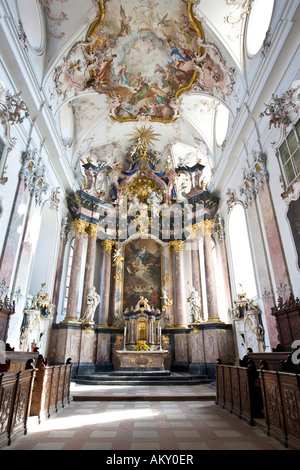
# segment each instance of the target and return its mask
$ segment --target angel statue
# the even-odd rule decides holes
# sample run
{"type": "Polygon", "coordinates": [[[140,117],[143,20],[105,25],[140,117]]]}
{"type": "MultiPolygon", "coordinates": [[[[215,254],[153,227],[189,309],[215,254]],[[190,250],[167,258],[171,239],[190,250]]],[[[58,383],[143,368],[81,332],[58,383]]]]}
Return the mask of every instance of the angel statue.
{"type": "Polygon", "coordinates": [[[162,196],[155,191],[151,189],[150,188],[150,193],[147,202],[150,206],[151,204],[155,205],[160,205],[162,201],[162,196]]]}
{"type": "Polygon", "coordinates": [[[198,293],[195,289],[196,288],[192,287],[190,294],[187,300],[190,304],[191,314],[193,323],[201,323],[203,320],[201,314],[201,301],[200,297],[198,293]]]}
{"type": "Polygon", "coordinates": [[[163,313],[169,307],[171,306],[173,302],[169,297],[166,291],[163,288],[162,292],[162,296],[161,297],[163,306],[162,309],[163,313]]]}
{"type": "Polygon", "coordinates": [[[96,293],[95,287],[94,287],[88,292],[87,297],[87,304],[86,309],[84,315],[80,320],[81,322],[86,323],[93,323],[94,314],[96,308],[100,302],[100,295],[96,293]]]}
{"type": "Polygon", "coordinates": [[[113,266],[116,266],[120,264],[124,259],[124,258],[121,253],[122,249],[120,246],[115,252],[113,255],[113,266]]]}

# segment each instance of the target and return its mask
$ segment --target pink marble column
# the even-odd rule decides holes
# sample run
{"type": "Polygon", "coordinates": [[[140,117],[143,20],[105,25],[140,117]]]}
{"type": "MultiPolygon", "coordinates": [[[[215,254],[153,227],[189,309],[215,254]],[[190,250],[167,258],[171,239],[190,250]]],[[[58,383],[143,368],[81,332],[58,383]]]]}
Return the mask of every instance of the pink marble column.
{"type": "Polygon", "coordinates": [[[208,313],[208,317],[207,322],[212,323],[220,323],[218,312],[216,282],[214,268],[212,248],[211,232],[209,228],[204,232],[204,257],[206,288],[207,303],[208,313]]]}
{"type": "MultiPolygon", "coordinates": [[[[268,182],[266,183],[263,189],[258,193],[260,207],[266,235],[273,271],[273,275],[276,283],[276,287],[279,287],[279,283],[282,282],[288,286],[291,284],[283,247],[273,203],[268,182]]],[[[287,290],[285,295],[289,296],[291,291],[287,290]]]]}
{"type": "Polygon", "coordinates": [[[174,259],[175,283],[174,287],[175,293],[175,327],[180,328],[187,328],[186,317],[186,304],[184,284],[185,281],[184,276],[183,253],[182,253],[184,242],[179,240],[177,241],[169,242],[170,250],[173,250],[174,254],[174,259]]]}
{"type": "Polygon", "coordinates": [[[203,298],[202,294],[201,275],[200,263],[199,252],[199,245],[198,238],[194,238],[191,242],[192,246],[191,247],[191,254],[192,276],[192,280],[193,286],[198,293],[201,301],[201,311],[200,315],[203,320],[203,298]]]}
{"type": "Polygon", "coordinates": [[[110,298],[111,272],[112,274],[112,248],[115,243],[111,240],[105,240],[102,242],[103,250],[102,275],[101,280],[101,289],[100,298],[101,296],[100,305],[100,315],[99,324],[102,326],[108,326],[108,325],[110,298]]]}
{"type": "MultiPolygon", "coordinates": [[[[110,326],[114,326],[115,311],[116,297],[117,286],[120,281],[121,270],[120,267],[123,260],[124,259],[120,259],[116,258],[114,262],[112,263],[111,274],[110,297],[109,308],[109,312],[108,325],[110,326]]],[[[114,242],[112,246],[113,248],[113,254],[117,253],[118,246],[118,242],[114,242]]]]}
{"type": "Polygon", "coordinates": [[[111,276],[111,286],[110,293],[109,312],[108,325],[112,327],[114,323],[115,305],[116,285],[116,280],[115,278],[117,274],[117,270],[115,265],[112,265],[111,276]]]}
{"type": "MultiPolygon", "coordinates": [[[[174,288],[173,269],[173,255],[174,254],[170,253],[169,260],[169,296],[172,301],[174,298],[174,288]]],[[[173,301],[169,308],[170,322],[170,326],[174,326],[175,322],[175,318],[174,301],[173,301]]]]}
{"type": "Polygon", "coordinates": [[[259,274],[258,281],[260,285],[260,289],[263,295],[263,304],[265,315],[266,325],[263,326],[268,330],[268,334],[271,348],[277,347],[279,340],[275,317],[271,314],[272,310],[271,309],[275,306],[276,300],[274,295],[271,274],[272,269],[270,269],[269,262],[266,254],[266,250],[264,238],[262,234],[262,223],[256,200],[255,204],[249,205],[247,209],[250,231],[252,232],[253,246],[256,257],[257,268],[259,274]]]}
{"type": "Polygon", "coordinates": [[[96,245],[98,229],[98,226],[94,224],[90,224],[86,230],[88,234],[88,241],[86,262],[83,292],[82,302],[81,317],[83,317],[86,309],[88,292],[91,290],[94,285],[95,262],[96,258],[96,245]]]}
{"type": "Polygon", "coordinates": [[[68,300],[66,318],[62,321],[65,323],[73,322],[77,322],[77,308],[79,292],[79,288],[81,267],[82,254],[85,231],[88,224],[82,220],[78,219],[73,222],[73,226],[75,227],[75,238],[73,256],[70,279],[68,300]]]}

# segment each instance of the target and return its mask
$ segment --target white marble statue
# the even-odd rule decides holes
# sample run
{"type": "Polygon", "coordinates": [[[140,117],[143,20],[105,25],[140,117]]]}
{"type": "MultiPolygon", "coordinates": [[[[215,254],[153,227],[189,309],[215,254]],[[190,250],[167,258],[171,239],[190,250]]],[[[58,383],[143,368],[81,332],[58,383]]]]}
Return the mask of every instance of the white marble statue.
{"type": "Polygon", "coordinates": [[[187,300],[190,304],[191,314],[193,324],[194,323],[199,323],[203,321],[201,315],[201,301],[200,297],[198,293],[193,286],[191,289],[190,295],[187,300]]]}
{"type": "Polygon", "coordinates": [[[149,197],[147,201],[148,205],[153,205],[157,206],[161,204],[162,200],[162,196],[157,193],[157,192],[150,189],[150,193],[149,197]]]}
{"type": "Polygon", "coordinates": [[[163,288],[161,298],[163,306],[162,309],[163,312],[172,305],[173,301],[169,298],[168,293],[163,288]]]}
{"type": "Polygon", "coordinates": [[[98,305],[100,301],[100,296],[96,291],[94,286],[88,293],[87,296],[87,304],[86,309],[84,315],[81,319],[80,321],[86,323],[91,323],[93,322],[95,310],[98,305]]]}

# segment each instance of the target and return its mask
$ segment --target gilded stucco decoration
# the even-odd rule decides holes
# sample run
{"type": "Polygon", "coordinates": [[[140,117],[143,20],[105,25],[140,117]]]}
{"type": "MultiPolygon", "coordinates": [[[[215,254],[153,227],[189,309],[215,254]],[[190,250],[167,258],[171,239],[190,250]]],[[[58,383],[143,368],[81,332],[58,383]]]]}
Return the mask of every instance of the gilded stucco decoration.
{"type": "Polygon", "coordinates": [[[43,196],[47,193],[49,186],[46,180],[46,168],[41,158],[38,154],[36,150],[29,151],[23,152],[22,157],[22,164],[21,173],[24,180],[25,186],[29,191],[32,197],[34,197],[36,205],[41,205],[43,201],[43,196]]]}
{"type": "Polygon", "coordinates": [[[269,181],[269,174],[267,168],[267,160],[266,155],[260,152],[253,151],[250,159],[247,160],[247,167],[243,168],[243,182],[240,188],[240,193],[244,200],[245,207],[251,206],[252,203],[255,199],[259,191],[263,189],[266,182],[269,181]]]}

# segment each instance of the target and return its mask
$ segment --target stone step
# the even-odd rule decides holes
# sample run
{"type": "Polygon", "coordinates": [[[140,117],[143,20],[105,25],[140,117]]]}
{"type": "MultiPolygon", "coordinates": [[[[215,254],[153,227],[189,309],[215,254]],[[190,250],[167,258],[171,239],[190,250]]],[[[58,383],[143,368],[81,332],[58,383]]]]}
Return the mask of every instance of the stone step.
{"type": "Polygon", "coordinates": [[[105,381],[97,380],[99,381],[94,380],[82,379],[75,379],[74,382],[81,385],[115,385],[197,385],[206,383],[210,383],[210,379],[202,379],[195,381],[164,381],[164,382],[156,380],[148,380],[146,381],[142,379],[133,381],[125,380],[105,381]]]}
{"type": "Polygon", "coordinates": [[[129,395],[115,396],[100,395],[94,394],[90,395],[84,394],[77,394],[72,396],[72,400],[76,402],[85,401],[98,401],[107,402],[105,401],[114,402],[120,402],[154,401],[164,402],[173,401],[211,401],[215,402],[216,398],[216,394],[212,392],[213,393],[202,395],[188,395],[190,394],[184,395],[184,394],[173,396],[175,395],[161,395],[155,396],[145,395],[127,396],[129,395]]]}
{"type": "Polygon", "coordinates": [[[192,375],[188,374],[180,375],[174,375],[167,371],[158,372],[150,371],[138,372],[134,371],[128,372],[117,371],[105,374],[101,373],[97,373],[90,375],[86,375],[76,376],[73,380],[74,383],[84,385],[194,385],[211,383],[211,380],[205,375],[192,375]]]}

